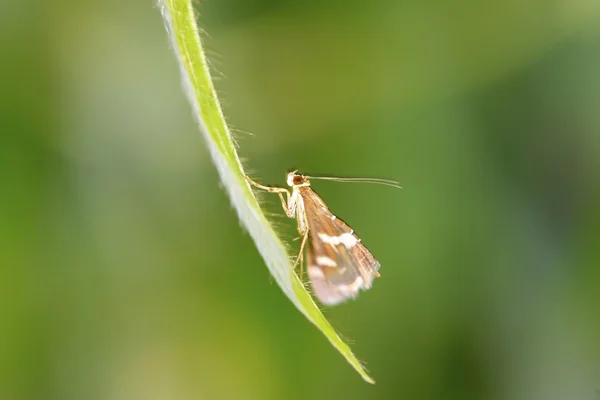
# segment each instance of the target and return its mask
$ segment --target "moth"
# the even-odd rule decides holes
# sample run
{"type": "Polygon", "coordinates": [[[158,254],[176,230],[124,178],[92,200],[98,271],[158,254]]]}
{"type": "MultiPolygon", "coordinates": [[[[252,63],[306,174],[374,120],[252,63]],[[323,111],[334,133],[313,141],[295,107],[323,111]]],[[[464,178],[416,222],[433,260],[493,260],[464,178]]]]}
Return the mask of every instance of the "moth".
{"type": "Polygon", "coordinates": [[[292,193],[286,188],[265,186],[257,183],[247,176],[248,182],[260,189],[279,194],[284,211],[289,218],[296,218],[298,231],[302,237],[299,253],[293,267],[303,263],[304,251],[306,247],[306,256],[307,274],[315,294],[321,303],[327,305],[335,305],[357,296],[360,290],[368,290],[372,285],[374,278],[380,276],[379,272],[380,264],[348,225],[332,213],[324,202],[310,186],[310,179],[318,179],[345,182],[365,182],[382,184],[399,188],[398,182],[382,179],[321,177],[303,175],[294,170],[287,175],[287,183],[292,193]]]}

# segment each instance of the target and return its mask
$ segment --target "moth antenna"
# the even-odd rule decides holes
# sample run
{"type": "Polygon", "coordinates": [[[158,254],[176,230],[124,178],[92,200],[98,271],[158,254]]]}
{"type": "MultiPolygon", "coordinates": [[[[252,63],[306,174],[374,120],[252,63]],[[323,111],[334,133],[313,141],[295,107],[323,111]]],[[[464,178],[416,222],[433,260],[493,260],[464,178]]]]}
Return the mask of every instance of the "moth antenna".
{"type": "Polygon", "coordinates": [[[402,189],[402,186],[400,186],[399,182],[392,180],[376,178],[349,178],[335,177],[313,176],[307,176],[308,179],[325,180],[341,182],[355,182],[368,183],[379,184],[383,185],[397,188],[402,189]]]}

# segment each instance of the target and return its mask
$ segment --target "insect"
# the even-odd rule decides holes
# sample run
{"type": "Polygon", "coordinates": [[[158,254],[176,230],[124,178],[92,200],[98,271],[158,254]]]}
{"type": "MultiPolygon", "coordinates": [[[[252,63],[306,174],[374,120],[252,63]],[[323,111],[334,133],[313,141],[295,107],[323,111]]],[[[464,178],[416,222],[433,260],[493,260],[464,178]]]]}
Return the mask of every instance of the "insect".
{"type": "Polygon", "coordinates": [[[361,289],[368,290],[372,285],[373,279],[380,276],[379,272],[380,264],[373,256],[350,227],[332,213],[324,202],[310,186],[310,179],[318,179],[345,182],[363,182],[376,183],[401,188],[397,182],[383,179],[320,177],[303,175],[295,171],[287,174],[287,183],[292,192],[286,188],[265,186],[257,183],[247,176],[248,182],[260,189],[279,194],[284,211],[288,217],[297,219],[297,227],[302,239],[299,253],[294,264],[294,268],[303,261],[305,247],[307,246],[306,257],[307,272],[314,292],[321,303],[328,305],[334,305],[356,297],[361,289]]]}

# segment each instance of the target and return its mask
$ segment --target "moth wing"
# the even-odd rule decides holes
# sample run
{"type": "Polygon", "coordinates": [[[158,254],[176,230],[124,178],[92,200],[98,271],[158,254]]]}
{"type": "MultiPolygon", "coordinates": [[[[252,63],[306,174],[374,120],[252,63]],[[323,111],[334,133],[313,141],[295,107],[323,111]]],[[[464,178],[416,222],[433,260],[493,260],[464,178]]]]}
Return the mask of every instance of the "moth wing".
{"type": "Polygon", "coordinates": [[[310,199],[305,199],[305,204],[309,228],[309,239],[306,256],[307,264],[307,272],[314,291],[321,303],[328,305],[334,305],[357,296],[360,290],[366,290],[370,288],[373,280],[378,274],[380,264],[372,255],[349,226],[331,213],[314,191],[310,191],[310,199]]]}

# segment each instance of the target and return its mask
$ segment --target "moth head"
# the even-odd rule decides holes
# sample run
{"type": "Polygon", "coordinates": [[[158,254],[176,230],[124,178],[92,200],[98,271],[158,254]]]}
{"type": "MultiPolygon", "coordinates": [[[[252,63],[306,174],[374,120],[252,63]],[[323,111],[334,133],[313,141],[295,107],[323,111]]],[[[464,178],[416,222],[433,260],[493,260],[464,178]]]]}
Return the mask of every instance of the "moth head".
{"type": "Polygon", "coordinates": [[[289,172],[287,176],[287,183],[290,187],[305,186],[309,186],[310,182],[307,176],[299,174],[297,170],[295,171],[289,172]]]}

